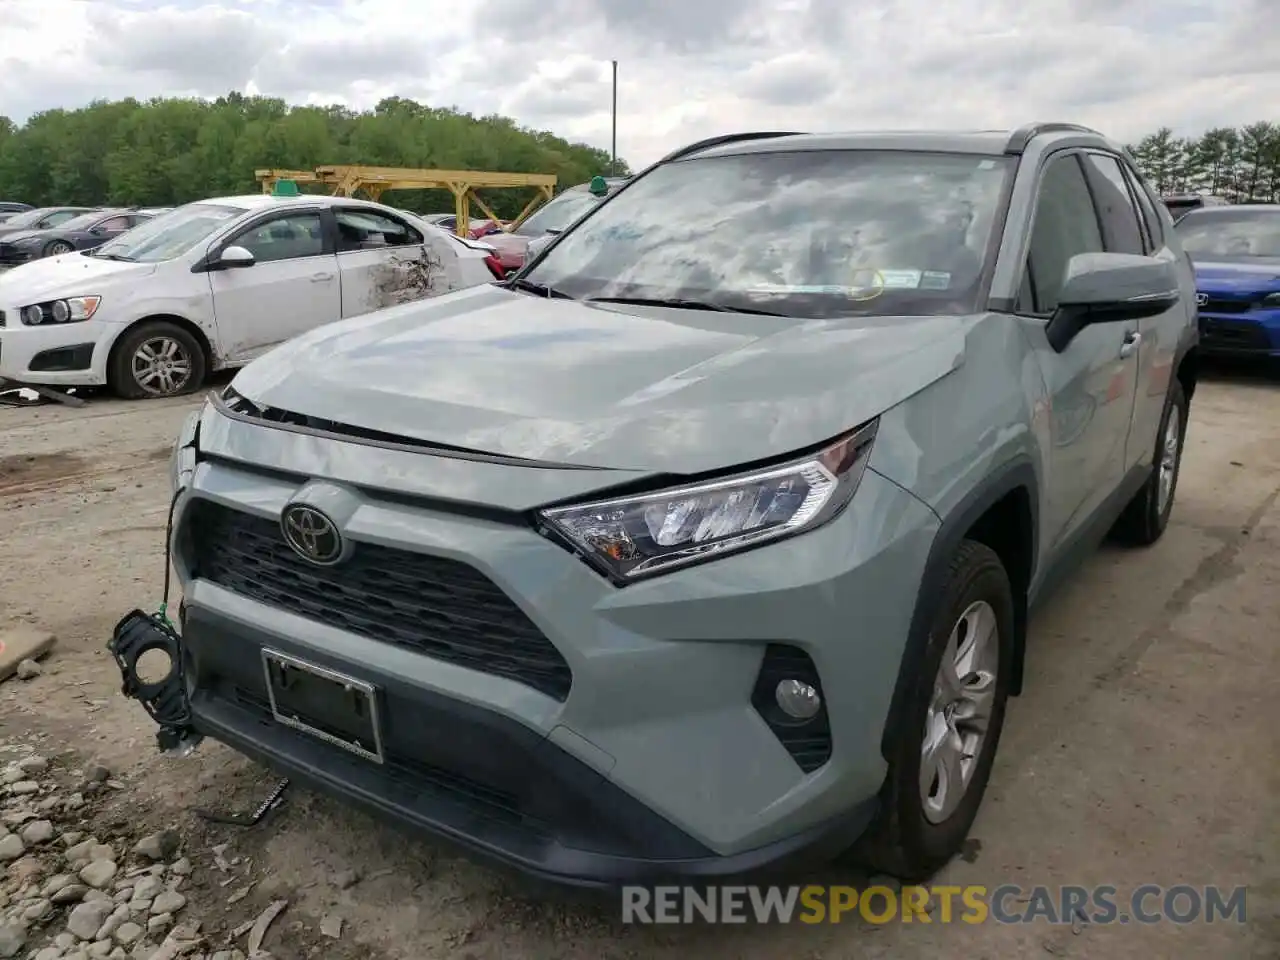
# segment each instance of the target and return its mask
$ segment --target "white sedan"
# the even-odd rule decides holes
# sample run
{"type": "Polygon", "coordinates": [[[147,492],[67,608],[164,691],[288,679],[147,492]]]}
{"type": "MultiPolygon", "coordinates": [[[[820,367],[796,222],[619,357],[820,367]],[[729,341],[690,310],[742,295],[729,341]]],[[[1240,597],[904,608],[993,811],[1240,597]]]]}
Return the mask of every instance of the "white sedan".
{"type": "Polygon", "coordinates": [[[0,274],[0,380],[51,386],[107,385],[124,398],[171,396],[197,389],[210,371],[241,366],[277,345],[322,324],[500,279],[502,274],[488,244],[455,237],[410,214],[378,204],[338,197],[250,195],[193,202],[130,230],[89,253],[71,253],[35,261],[0,274]]]}

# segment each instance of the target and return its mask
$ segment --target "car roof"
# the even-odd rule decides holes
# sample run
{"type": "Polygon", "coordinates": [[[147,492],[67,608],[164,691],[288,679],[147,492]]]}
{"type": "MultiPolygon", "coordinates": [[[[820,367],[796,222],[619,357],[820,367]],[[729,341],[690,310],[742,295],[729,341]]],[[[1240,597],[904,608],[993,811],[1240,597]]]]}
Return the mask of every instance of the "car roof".
{"type": "Polygon", "coordinates": [[[251,194],[245,195],[211,198],[196,202],[225,206],[238,207],[247,212],[273,207],[306,206],[327,206],[342,205],[363,206],[373,210],[391,209],[384,205],[347,197],[323,195],[303,195],[291,197],[274,196],[269,194],[251,194]]]}
{"type": "Polygon", "coordinates": [[[984,130],[893,130],[817,133],[764,133],[718,138],[678,150],[667,159],[804,151],[873,150],[955,153],[993,156],[1021,154],[1032,138],[1039,142],[1070,140],[1099,146],[1119,152],[1122,148],[1097,131],[1079,125],[1062,123],[1032,123],[1016,129],[984,130]]]}

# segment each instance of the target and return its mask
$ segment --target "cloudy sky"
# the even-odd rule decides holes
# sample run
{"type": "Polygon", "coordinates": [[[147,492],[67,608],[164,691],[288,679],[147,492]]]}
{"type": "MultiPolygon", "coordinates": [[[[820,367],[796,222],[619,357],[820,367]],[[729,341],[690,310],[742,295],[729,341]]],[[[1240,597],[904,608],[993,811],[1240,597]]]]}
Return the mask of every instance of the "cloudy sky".
{"type": "Polygon", "coordinates": [[[341,102],[366,108],[390,93],[481,113],[502,112],[523,123],[608,148],[611,59],[620,61],[618,148],[634,167],[697,137],[746,128],[813,130],[920,127],[1003,127],[1031,119],[1071,119],[1130,140],[1163,123],[1184,134],[1280,116],[1280,0],[475,0],[60,0],[0,0],[0,113],[19,121],[44,108],[80,106],[97,97],[219,94],[236,88],[305,103],[341,102]]]}

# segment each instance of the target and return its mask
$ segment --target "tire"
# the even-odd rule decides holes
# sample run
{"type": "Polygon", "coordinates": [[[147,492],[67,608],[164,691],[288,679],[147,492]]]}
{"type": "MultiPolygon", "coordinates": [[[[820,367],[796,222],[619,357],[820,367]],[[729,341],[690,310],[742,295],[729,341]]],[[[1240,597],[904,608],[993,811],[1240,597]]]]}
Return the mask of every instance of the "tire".
{"type": "Polygon", "coordinates": [[[108,374],[110,386],[117,395],[125,399],[140,399],[182,395],[198,389],[204,381],[207,368],[206,358],[202,347],[191,333],[176,324],[166,321],[148,321],[133,326],[117,341],[110,360],[108,374]],[[153,377],[144,380],[143,355],[144,348],[153,358],[153,377]],[[186,379],[178,378],[185,362],[186,379]],[[170,364],[166,371],[161,365],[166,362],[170,364]]]}
{"type": "Polygon", "coordinates": [[[898,730],[893,731],[890,760],[876,821],[849,854],[852,861],[910,884],[926,880],[960,852],[985,794],[1003,725],[1012,669],[1015,622],[1013,597],[1009,578],[998,556],[986,545],[965,539],[953,558],[918,673],[911,679],[898,730]],[[955,767],[965,779],[958,793],[949,793],[941,775],[931,776],[926,788],[924,751],[927,739],[950,739],[972,733],[970,707],[938,712],[936,696],[944,654],[955,659],[974,635],[981,638],[986,632],[962,633],[976,622],[996,629],[985,645],[986,654],[975,673],[980,684],[963,683],[967,670],[962,666],[960,691],[978,692],[983,677],[989,698],[984,736],[976,743],[965,743],[972,752],[967,769],[955,767]],[[958,644],[952,647],[953,633],[957,634],[958,644]]]}
{"type": "Polygon", "coordinates": [[[1117,541],[1134,546],[1150,546],[1161,538],[1168,524],[1175,498],[1186,431],[1189,408],[1181,383],[1174,377],[1171,382],[1157,436],[1151,475],[1127,506],[1112,528],[1111,535],[1117,541]],[[1167,495],[1161,496],[1162,477],[1167,478],[1168,486],[1167,495]],[[1171,426],[1177,431],[1172,440],[1176,446],[1170,451],[1169,447],[1171,426]]]}
{"type": "Polygon", "coordinates": [[[49,257],[61,255],[72,251],[73,247],[64,241],[54,240],[46,245],[43,252],[43,257],[49,257]]]}

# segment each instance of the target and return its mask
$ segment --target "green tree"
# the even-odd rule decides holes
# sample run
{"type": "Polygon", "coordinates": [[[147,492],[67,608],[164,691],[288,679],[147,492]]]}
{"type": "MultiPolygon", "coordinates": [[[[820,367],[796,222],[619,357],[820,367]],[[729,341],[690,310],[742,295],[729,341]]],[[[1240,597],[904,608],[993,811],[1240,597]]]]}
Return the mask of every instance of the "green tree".
{"type": "Polygon", "coordinates": [[[1128,148],[1135,161],[1156,190],[1164,194],[1186,192],[1204,193],[1222,197],[1233,203],[1280,203],[1280,123],[1260,121],[1238,128],[1221,127],[1210,129],[1198,138],[1182,139],[1174,137],[1171,128],[1161,128],[1128,148]]]}
{"type": "MultiPolygon", "coordinates": [[[[36,115],[20,126],[0,116],[0,197],[40,205],[172,205],[219,195],[257,192],[256,168],[310,169],[322,163],[555,174],[560,188],[582,183],[608,169],[608,152],[521,126],[509,118],[494,115],[477,117],[449,108],[434,107],[399,97],[384,98],[373,110],[361,112],[342,107],[290,106],[280,99],[230,93],[213,101],[175,98],[97,102],[76,110],[51,110],[36,115]]],[[[384,194],[383,201],[421,212],[452,211],[453,198],[447,191],[406,191],[384,194]]],[[[502,216],[514,216],[535,192],[529,189],[484,190],[485,200],[502,216]]]]}

